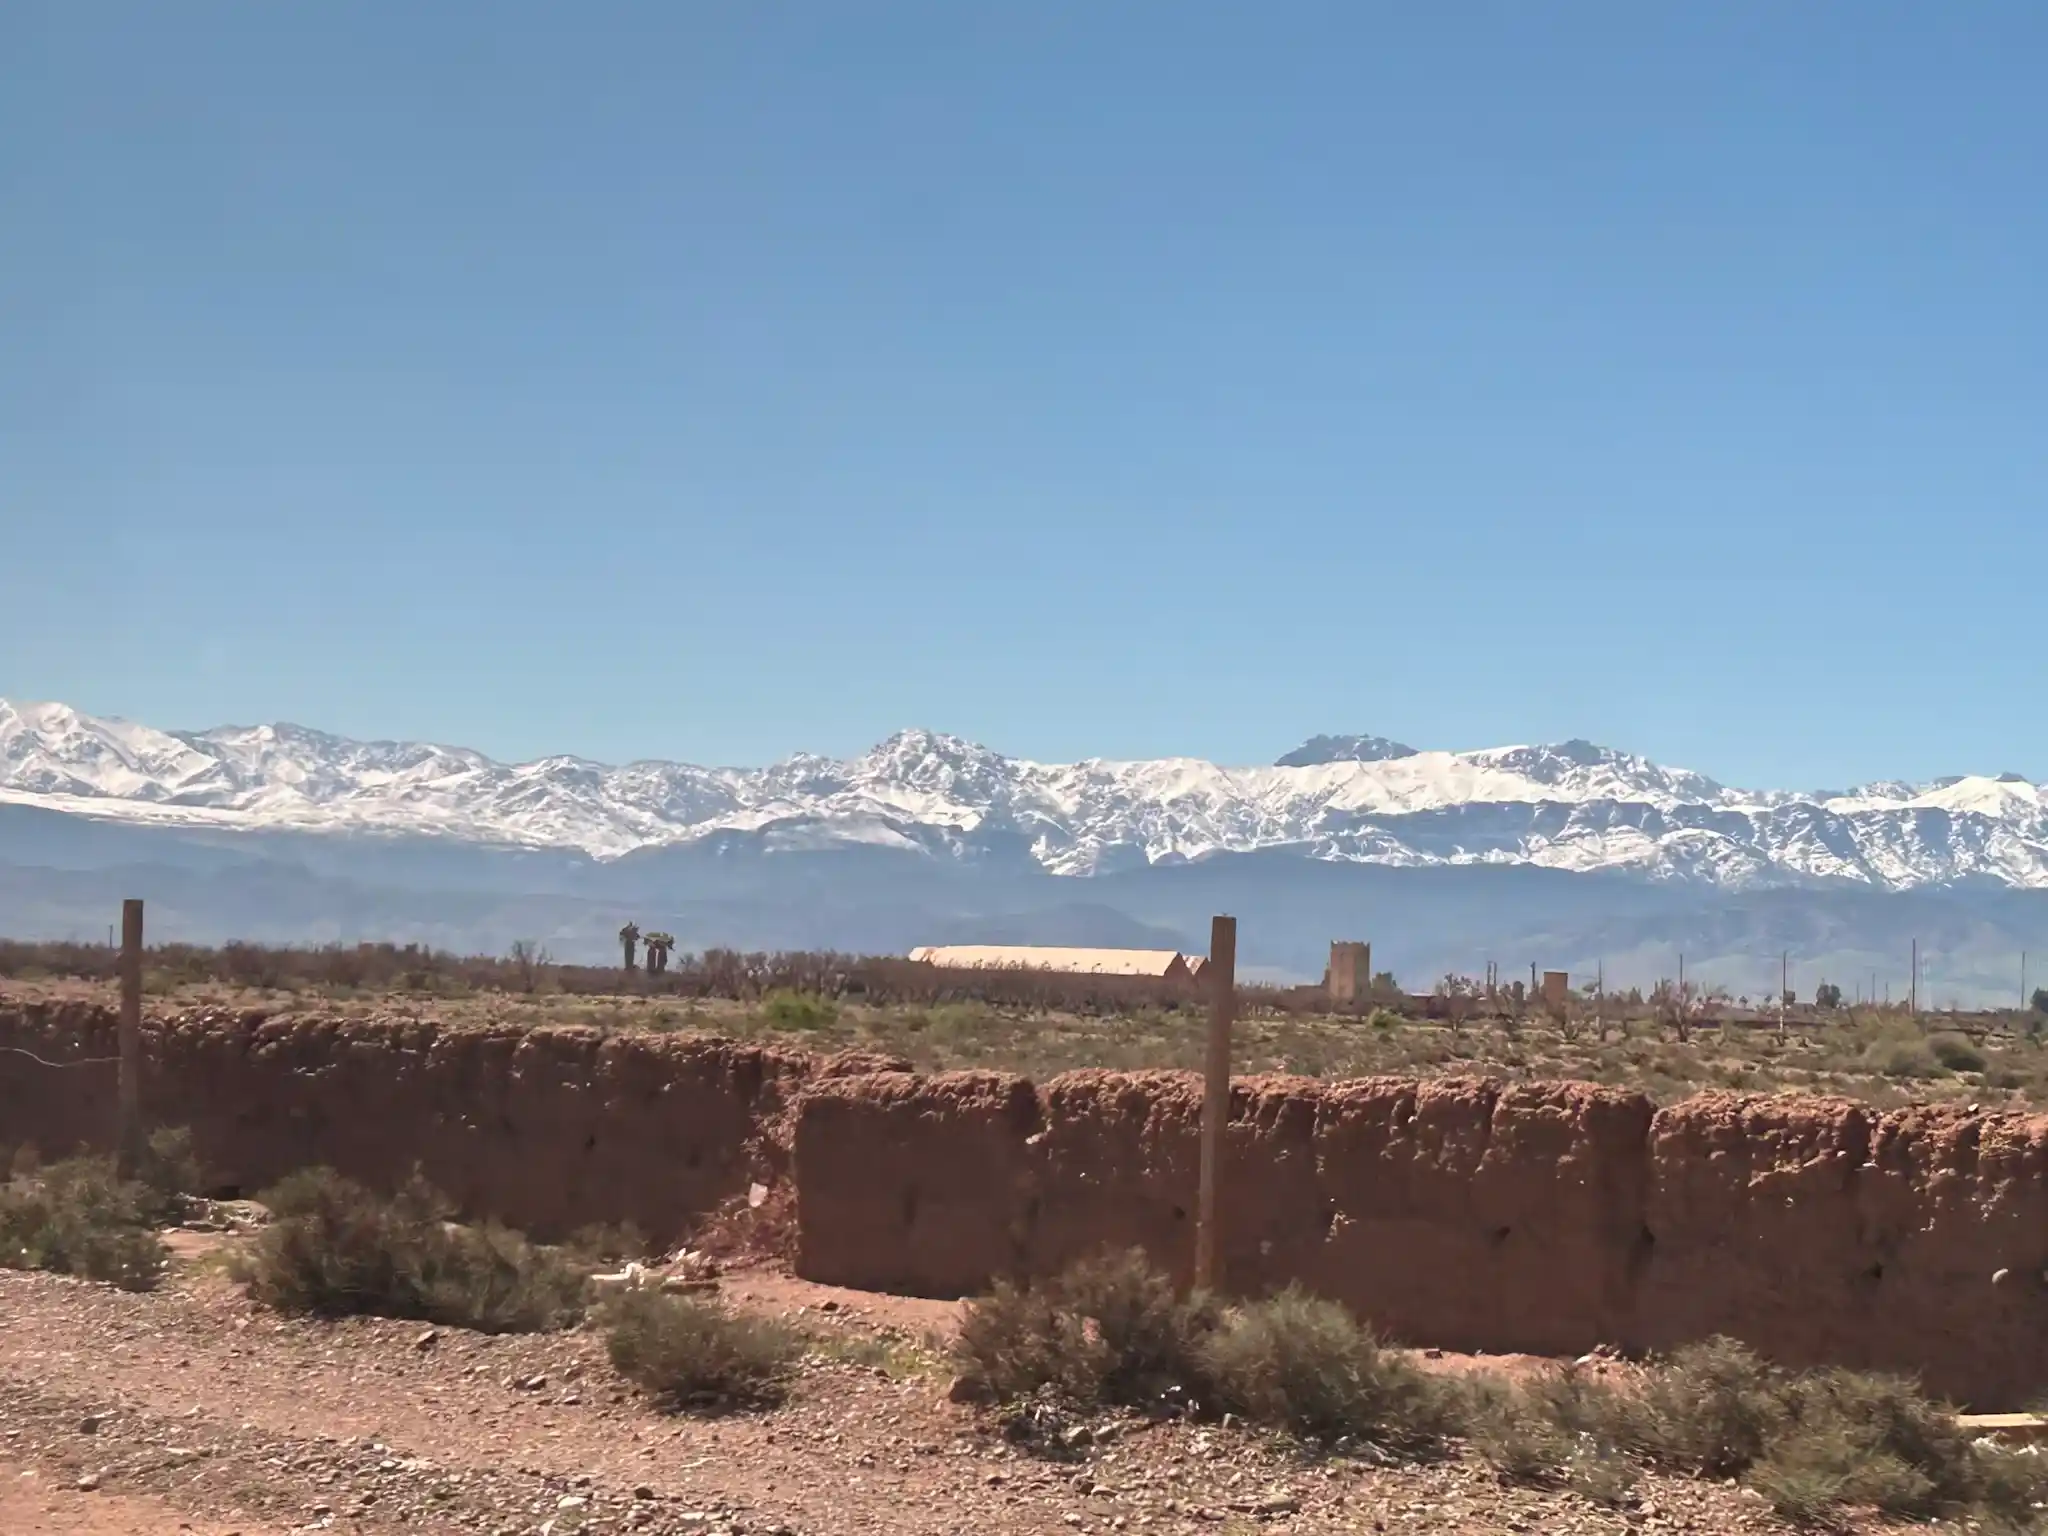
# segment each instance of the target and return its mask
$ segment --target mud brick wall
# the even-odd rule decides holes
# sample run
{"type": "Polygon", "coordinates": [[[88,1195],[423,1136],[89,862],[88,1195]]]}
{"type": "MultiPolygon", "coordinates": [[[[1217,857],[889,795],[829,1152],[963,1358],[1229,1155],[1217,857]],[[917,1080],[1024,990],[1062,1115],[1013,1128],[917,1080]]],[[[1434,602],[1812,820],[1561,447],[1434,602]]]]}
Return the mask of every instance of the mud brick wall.
{"type": "MultiPolygon", "coordinates": [[[[1985,1409],[2024,1406],[2048,1388],[2048,1117],[1924,1108],[1886,1111],[1835,1099],[1706,1095],[1660,1111],[1644,1096],[1586,1085],[1378,1079],[1339,1084],[1247,1078],[1234,1085],[1223,1182],[1226,1286],[1243,1295],[1297,1282],[1339,1299],[1399,1341],[1464,1350],[1577,1353],[1603,1342],[1648,1349],[1727,1332],[1790,1365],[1833,1363],[1914,1372],[1936,1391],[1985,1409]]],[[[674,1236],[758,1177],[794,1177],[799,1273],[821,1281],[923,1294],[967,1295],[999,1276],[1042,1276],[1105,1246],[1138,1246],[1183,1276],[1191,1258],[1201,1086],[1188,1075],[1076,1073],[1040,1085],[1003,1073],[917,1076],[862,1058],[819,1059],[722,1042],[568,1029],[449,1028],[425,1022],[273,1017],[211,1009],[145,1022],[143,1104],[152,1123],[187,1126],[215,1182],[248,1192],[314,1162],[387,1186],[418,1166],[466,1209],[554,1237],[589,1222],[631,1220],[658,1237],[674,1236]]],[[[47,1065],[115,1055],[114,1015],[99,1005],[1,1004],[0,1150],[32,1142],[47,1158],[112,1141],[115,1078],[110,1064],[47,1065]]]]}
{"type": "MultiPolygon", "coordinates": [[[[590,1222],[632,1221],[657,1238],[674,1235],[773,1166],[781,1155],[775,1138],[763,1133],[818,1064],[805,1057],[719,1042],[646,1034],[603,1036],[587,1029],[448,1029],[428,1022],[340,1020],[208,1010],[145,1022],[143,1104],[149,1124],[189,1127],[200,1162],[216,1185],[251,1193],[300,1167],[321,1164],[387,1188],[418,1168],[465,1209],[553,1237],[590,1222]]],[[[116,1073],[111,1065],[45,1066],[0,1049],[0,1147],[33,1144],[46,1159],[112,1144],[116,1073]]],[[[105,1008],[72,1004],[0,1007],[0,1043],[61,1063],[116,1055],[116,1018],[105,1008]]]]}
{"type": "MultiPolygon", "coordinates": [[[[1844,1101],[1707,1095],[1661,1111],[1643,1096],[1585,1085],[1377,1079],[1344,1084],[1250,1080],[1235,1084],[1222,1190],[1227,1288],[1254,1295],[1295,1281],[1342,1301],[1400,1341],[1463,1350],[1577,1353],[1601,1343],[1651,1349],[1727,1332],[1790,1365],[1835,1363],[1916,1373],[1933,1390],[1981,1407],[2018,1407],[2048,1386],[2048,1118],[1929,1109],[1882,1112],[1844,1101]]],[[[1041,1276],[1104,1246],[1138,1246],[1184,1277],[1191,1259],[1200,1087],[1191,1076],[1076,1073],[1035,1088],[1023,1079],[951,1076],[844,1079],[799,1099],[794,1137],[802,1274],[821,1281],[947,1295],[973,1292],[998,1275],[1041,1276]]]]}

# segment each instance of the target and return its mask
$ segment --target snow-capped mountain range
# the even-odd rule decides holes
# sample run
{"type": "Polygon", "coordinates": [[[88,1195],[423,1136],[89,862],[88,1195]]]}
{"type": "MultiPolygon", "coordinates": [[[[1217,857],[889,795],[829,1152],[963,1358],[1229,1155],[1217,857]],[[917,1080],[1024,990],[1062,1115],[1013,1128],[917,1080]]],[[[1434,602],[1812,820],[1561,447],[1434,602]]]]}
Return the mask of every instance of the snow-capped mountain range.
{"type": "Polygon", "coordinates": [[[906,730],[851,761],[803,755],[760,769],[708,768],[658,761],[609,766],[566,755],[507,765],[470,750],[419,743],[359,742],[288,724],[170,732],[46,703],[0,702],[0,800],[117,821],[243,829],[419,834],[500,845],[579,849],[601,858],[732,830],[789,837],[794,847],[846,841],[973,856],[997,847],[1022,848],[1047,871],[1071,876],[1275,848],[1318,859],[1400,866],[1526,864],[1745,888],[1823,882],[1896,890],[1973,881],[2048,890],[2048,789],[2011,774],[1810,793],[1744,790],[1584,741],[1466,751],[1418,751],[1375,736],[1316,737],[1271,767],[1226,767],[1195,759],[1051,764],[1009,758],[950,735],[906,730]]]}

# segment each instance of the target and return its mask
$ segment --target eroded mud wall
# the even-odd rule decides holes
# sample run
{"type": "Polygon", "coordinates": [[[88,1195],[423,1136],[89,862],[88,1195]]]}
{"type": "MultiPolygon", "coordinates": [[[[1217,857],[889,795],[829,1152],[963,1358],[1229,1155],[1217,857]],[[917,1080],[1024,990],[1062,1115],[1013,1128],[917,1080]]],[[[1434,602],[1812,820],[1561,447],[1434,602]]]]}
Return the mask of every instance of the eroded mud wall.
{"type": "MultiPolygon", "coordinates": [[[[1295,1281],[1339,1299],[1401,1341],[1464,1350],[1576,1353],[1605,1342],[1644,1349],[1729,1333],[1792,1365],[1836,1363],[1917,1373],[1932,1389],[1981,1406],[2017,1406],[2048,1388],[2048,1118],[1925,1109],[1884,1113],[1836,1100],[1706,1096],[1660,1112],[1642,1096],[1582,1085],[1380,1079],[1339,1085],[1251,1080],[1236,1084],[1224,1174],[1225,1272],[1232,1291],[1252,1295],[1295,1281]]],[[[1042,1275],[1103,1246],[1140,1246],[1183,1276],[1191,1257],[1200,1085],[1186,1076],[1085,1073],[1056,1078],[1034,1093],[1015,1079],[848,1079],[798,1102],[795,1149],[804,1274],[823,1281],[942,1294],[970,1293],[998,1274],[1042,1275]]]]}
{"type": "MultiPolygon", "coordinates": [[[[425,1022],[278,1017],[215,1010],[147,1021],[144,1031],[143,1107],[151,1124],[189,1126],[201,1162],[216,1183],[250,1192],[297,1168],[320,1163],[387,1187],[418,1167],[467,1211],[493,1216],[546,1237],[589,1222],[631,1220],[656,1237],[671,1235],[745,1186],[781,1149],[763,1130],[814,1067],[807,1058],[726,1043],[646,1034],[603,1036],[587,1029],[449,1029],[425,1022]]],[[[114,1125],[114,1068],[108,1064],[44,1065],[14,1053],[23,1049],[57,1064],[116,1055],[115,1020],[105,1009],[69,1005],[0,1008],[0,1068],[0,1144],[32,1143],[47,1157],[110,1144],[114,1125]]]]}
{"type": "MultiPolygon", "coordinates": [[[[1837,1363],[1915,1372],[1933,1389],[1983,1407],[2022,1406],[2048,1388],[2048,1118],[1949,1109],[1880,1112],[1848,1101],[1708,1095],[1659,1111],[1642,1096],[1582,1085],[1376,1079],[1344,1084],[1248,1079],[1235,1085],[1224,1177],[1227,1283],[1247,1295],[1299,1280],[1411,1344],[1572,1354],[1604,1342],[1652,1349],[1725,1331],[1790,1364],[1837,1363]]],[[[1191,1256],[1200,1087],[1186,1075],[1076,1073],[1040,1085],[997,1073],[927,1077],[710,1041],[572,1030],[450,1029],[423,1022],[275,1018],[211,1010],[146,1024],[144,1106],[154,1123],[188,1125],[216,1181],[249,1191],[310,1162],[389,1184],[417,1165],[468,1209],[554,1236],[591,1221],[632,1220],[659,1237],[677,1233],[763,1172],[794,1161],[801,1273],[823,1281],[930,1294],[967,1294],[999,1275],[1042,1275],[1103,1246],[1139,1246],[1182,1274],[1191,1256]]],[[[99,1007],[1,1005],[0,1148],[31,1141],[48,1157],[113,1136],[114,1069],[115,1039],[113,1015],[99,1007]]]]}

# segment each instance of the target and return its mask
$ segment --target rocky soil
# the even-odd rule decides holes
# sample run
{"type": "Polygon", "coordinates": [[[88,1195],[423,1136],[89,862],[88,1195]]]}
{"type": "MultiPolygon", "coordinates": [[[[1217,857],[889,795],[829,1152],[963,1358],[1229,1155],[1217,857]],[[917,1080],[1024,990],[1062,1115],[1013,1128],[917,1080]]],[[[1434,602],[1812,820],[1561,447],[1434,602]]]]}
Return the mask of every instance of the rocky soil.
{"type": "Polygon", "coordinates": [[[255,1307],[222,1275],[212,1239],[182,1235],[174,1282],[142,1296],[52,1276],[0,1272],[0,1532],[116,1536],[178,1530],[201,1536],[274,1536],[288,1531],[485,1533],[489,1536],[848,1536],[857,1532],[1464,1532],[1764,1532],[1776,1526],[1756,1499],[1727,1486],[1645,1476],[1623,1507],[1603,1507],[1566,1491],[1509,1487],[1469,1457],[1426,1466],[1383,1465],[1376,1454],[1314,1460],[1236,1429],[1122,1420],[1047,1425],[1043,1449],[1015,1444],[989,1412],[951,1403],[941,1353],[954,1310],[944,1304],[829,1291],[762,1270],[725,1279],[729,1301],[794,1317],[821,1340],[783,1407],[747,1415],[673,1416],[648,1405],[613,1376],[595,1332],[501,1339],[368,1318],[327,1324],[282,1320],[255,1307]]]}

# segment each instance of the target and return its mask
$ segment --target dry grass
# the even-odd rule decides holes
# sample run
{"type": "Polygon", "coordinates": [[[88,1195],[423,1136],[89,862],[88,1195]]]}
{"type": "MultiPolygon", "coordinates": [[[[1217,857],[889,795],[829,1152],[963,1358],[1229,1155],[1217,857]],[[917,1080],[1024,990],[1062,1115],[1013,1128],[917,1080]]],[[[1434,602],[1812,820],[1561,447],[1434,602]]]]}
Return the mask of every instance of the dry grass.
{"type": "Polygon", "coordinates": [[[490,1333],[541,1331],[569,1325],[581,1317],[587,1297],[588,1275],[564,1253],[532,1244],[519,1234],[495,1225],[468,1227],[451,1224],[443,1200],[417,1179],[388,1199],[326,1169],[313,1169],[291,1176],[261,1198],[276,1219],[259,1233],[236,1269],[253,1298],[284,1313],[328,1316],[365,1314],[421,1320],[490,1333]]]}
{"type": "MultiPolygon", "coordinates": [[[[986,982],[987,996],[951,996],[945,973],[922,972],[882,984],[861,967],[911,964],[827,956],[705,957],[705,968],[654,978],[553,968],[532,993],[505,987],[511,961],[435,959],[449,968],[377,979],[405,961],[408,951],[275,951],[235,946],[153,974],[164,1006],[261,1009],[276,1016],[434,1019],[447,1025],[580,1026],[608,1033],[639,1030],[725,1037],[812,1051],[856,1049],[903,1058],[919,1069],[1011,1069],[1042,1078],[1076,1068],[1199,1070],[1207,1017],[1198,999],[1186,994],[1086,995],[1076,1002],[999,995],[1024,983],[1013,977],[986,982]],[[266,988],[234,978],[281,967],[281,985],[266,988]],[[916,985],[932,996],[892,996],[916,985]],[[363,981],[322,980],[330,972],[363,981]]],[[[1839,1094],[1884,1107],[1945,1101],[2048,1110],[2048,1015],[1911,1018],[1903,1009],[1857,1008],[1807,1014],[1781,1040],[1774,1029],[1743,1023],[1688,1027],[1681,1041],[1675,1026],[1645,1017],[1554,1024],[1546,1019],[1427,1020],[1379,1010],[1362,1018],[1310,1011],[1292,994],[1246,989],[1235,1038],[1238,1071],[1314,1077],[1485,1075],[1515,1081],[1571,1079],[1637,1090],[1668,1104],[1708,1089],[1839,1094]]],[[[113,988],[98,981],[16,982],[13,994],[88,996],[113,1004],[113,988]]],[[[0,944],[0,977],[39,969],[21,957],[63,947],[0,944]]]]}

